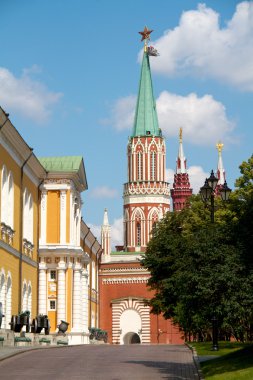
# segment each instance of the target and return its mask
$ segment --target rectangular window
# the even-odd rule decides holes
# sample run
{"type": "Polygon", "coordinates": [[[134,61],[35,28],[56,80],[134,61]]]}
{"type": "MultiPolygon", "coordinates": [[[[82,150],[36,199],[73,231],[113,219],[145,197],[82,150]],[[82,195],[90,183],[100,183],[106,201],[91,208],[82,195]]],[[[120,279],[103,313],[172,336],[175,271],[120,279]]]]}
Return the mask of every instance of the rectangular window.
{"type": "Polygon", "coordinates": [[[50,300],[49,303],[49,310],[56,310],[56,300],[50,300]]]}
{"type": "Polygon", "coordinates": [[[50,280],[56,280],[56,270],[51,270],[50,273],[50,280]]]}

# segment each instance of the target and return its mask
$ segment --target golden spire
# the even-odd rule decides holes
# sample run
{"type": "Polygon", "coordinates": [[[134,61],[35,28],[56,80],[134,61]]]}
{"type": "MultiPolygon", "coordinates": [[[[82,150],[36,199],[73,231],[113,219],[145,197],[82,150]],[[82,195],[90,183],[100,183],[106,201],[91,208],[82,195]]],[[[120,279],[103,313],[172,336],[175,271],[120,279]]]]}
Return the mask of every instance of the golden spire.
{"type": "Polygon", "coordinates": [[[182,131],[183,133],[182,127],[180,127],[179,134],[179,142],[182,143],[182,131]]]}
{"type": "Polygon", "coordinates": [[[216,145],[216,147],[219,153],[221,153],[224,145],[223,142],[222,144],[220,140],[216,145]]]}

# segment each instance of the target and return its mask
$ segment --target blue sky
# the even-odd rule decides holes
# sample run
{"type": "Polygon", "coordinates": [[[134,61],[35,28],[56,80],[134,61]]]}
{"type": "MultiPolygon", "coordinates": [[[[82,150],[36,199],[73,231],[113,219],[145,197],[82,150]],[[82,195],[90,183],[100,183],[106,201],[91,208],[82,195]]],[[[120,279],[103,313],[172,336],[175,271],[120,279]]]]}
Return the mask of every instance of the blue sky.
{"type": "Polygon", "coordinates": [[[214,146],[218,140],[224,141],[223,159],[228,184],[231,188],[239,174],[238,166],[252,155],[253,127],[252,95],[253,87],[253,1],[216,0],[201,2],[190,0],[169,1],[165,0],[127,0],[0,0],[1,19],[0,104],[10,115],[10,119],[34,151],[37,156],[80,155],[84,157],[89,188],[83,195],[83,216],[85,221],[93,226],[95,235],[99,238],[99,227],[102,222],[104,207],[108,208],[114,242],[120,242],[122,221],[122,186],[126,179],[126,153],[127,139],[131,132],[133,115],[140,73],[140,54],[142,46],[138,32],[146,25],[155,31],[151,34],[151,43],[159,50],[160,56],[151,60],[152,75],[160,125],[166,138],[168,178],[172,176],[177,155],[179,126],[183,126],[183,142],[192,185],[196,192],[207,174],[217,166],[217,152],[214,146]]]}

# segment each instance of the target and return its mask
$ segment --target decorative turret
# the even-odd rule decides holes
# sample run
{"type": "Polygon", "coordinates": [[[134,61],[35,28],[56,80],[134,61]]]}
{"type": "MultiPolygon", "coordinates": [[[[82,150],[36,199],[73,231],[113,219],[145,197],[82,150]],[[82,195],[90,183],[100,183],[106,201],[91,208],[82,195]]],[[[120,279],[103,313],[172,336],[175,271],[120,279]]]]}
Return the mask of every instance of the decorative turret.
{"type": "Polygon", "coordinates": [[[180,128],[179,135],[179,146],[176,170],[174,177],[173,189],[171,191],[171,196],[173,200],[173,210],[178,211],[182,210],[186,205],[187,200],[192,194],[192,190],[190,187],[189,177],[186,168],[186,159],[184,156],[182,140],[182,128],[180,128]]]}
{"type": "Polygon", "coordinates": [[[225,170],[223,164],[222,155],[222,151],[224,144],[219,141],[216,145],[216,147],[218,151],[218,161],[216,175],[219,180],[217,185],[216,188],[216,193],[218,194],[221,187],[224,185],[225,181],[225,170]]]}
{"type": "Polygon", "coordinates": [[[165,165],[166,151],[165,142],[159,127],[155,101],[153,93],[149,56],[157,56],[158,54],[154,47],[148,46],[148,42],[152,31],[145,27],[143,32],[139,32],[142,36],[142,42],[144,39],[144,50],[138,96],[135,113],[134,124],[132,134],[129,140],[127,151],[128,157],[128,181],[124,186],[124,247],[126,251],[131,252],[145,251],[153,226],[169,209],[169,187],[165,180],[165,165]]]}
{"type": "Polygon", "coordinates": [[[102,262],[106,262],[110,259],[111,249],[111,227],[109,224],[108,217],[108,213],[106,208],[104,211],[104,213],[103,224],[101,228],[101,245],[103,250],[102,257],[102,262]]]}

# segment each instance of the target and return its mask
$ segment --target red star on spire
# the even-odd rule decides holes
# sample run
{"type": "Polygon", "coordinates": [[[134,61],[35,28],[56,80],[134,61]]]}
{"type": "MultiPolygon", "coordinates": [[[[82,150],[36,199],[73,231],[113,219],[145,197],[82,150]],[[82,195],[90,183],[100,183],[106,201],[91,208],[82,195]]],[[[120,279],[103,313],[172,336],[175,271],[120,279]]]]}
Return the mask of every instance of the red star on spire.
{"type": "Polygon", "coordinates": [[[148,39],[147,40],[151,39],[150,38],[150,34],[154,31],[153,30],[149,30],[146,25],[144,29],[142,32],[137,32],[142,35],[142,37],[141,41],[148,39]]]}

